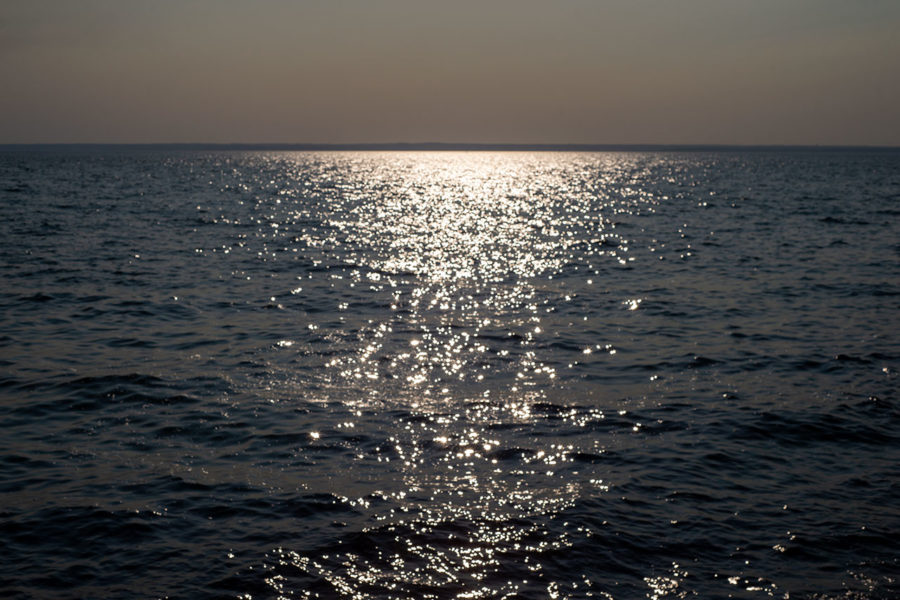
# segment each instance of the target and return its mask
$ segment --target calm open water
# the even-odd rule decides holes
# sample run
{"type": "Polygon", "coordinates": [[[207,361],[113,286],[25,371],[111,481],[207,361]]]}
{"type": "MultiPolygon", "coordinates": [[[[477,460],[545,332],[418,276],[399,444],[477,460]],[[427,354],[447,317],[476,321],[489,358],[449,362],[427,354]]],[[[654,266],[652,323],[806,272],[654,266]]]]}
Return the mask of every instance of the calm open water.
{"type": "Polygon", "coordinates": [[[900,597],[900,153],[824,152],[617,153],[52,151],[0,153],[0,596],[7,598],[729,598],[887,599],[900,597]]]}

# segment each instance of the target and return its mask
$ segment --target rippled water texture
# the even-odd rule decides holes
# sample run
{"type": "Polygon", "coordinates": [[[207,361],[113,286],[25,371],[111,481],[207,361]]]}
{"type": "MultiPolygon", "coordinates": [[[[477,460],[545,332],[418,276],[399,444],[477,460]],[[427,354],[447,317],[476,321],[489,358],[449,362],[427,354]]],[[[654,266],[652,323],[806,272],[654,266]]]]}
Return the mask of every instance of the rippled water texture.
{"type": "Polygon", "coordinates": [[[0,154],[0,474],[0,595],[9,598],[688,598],[900,598],[900,438],[900,343],[900,154],[895,152],[545,153],[275,153],[73,150],[0,154]]]}

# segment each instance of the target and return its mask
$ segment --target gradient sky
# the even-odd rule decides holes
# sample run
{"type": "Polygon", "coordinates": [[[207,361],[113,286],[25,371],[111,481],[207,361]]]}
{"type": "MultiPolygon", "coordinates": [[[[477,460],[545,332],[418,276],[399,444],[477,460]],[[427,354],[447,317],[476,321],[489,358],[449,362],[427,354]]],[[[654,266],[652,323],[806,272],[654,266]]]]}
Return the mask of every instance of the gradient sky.
{"type": "Polygon", "coordinates": [[[900,145],[900,0],[544,0],[482,0],[478,1],[376,0],[1,0],[0,11],[0,143],[87,142],[274,142],[673,143],[900,145]]]}

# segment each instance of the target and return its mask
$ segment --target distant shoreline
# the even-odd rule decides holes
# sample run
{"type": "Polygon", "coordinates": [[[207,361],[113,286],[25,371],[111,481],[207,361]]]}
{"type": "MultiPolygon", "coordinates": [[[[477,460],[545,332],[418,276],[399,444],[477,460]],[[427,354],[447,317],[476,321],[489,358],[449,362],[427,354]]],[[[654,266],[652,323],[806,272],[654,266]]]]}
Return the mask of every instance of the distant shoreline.
{"type": "Polygon", "coordinates": [[[227,151],[445,151],[578,152],[767,152],[773,151],[832,152],[900,152],[900,146],[809,145],[740,145],[718,144],[484,144],[462,143],[359,143],[337,144],[311,143],[36,143],[32,144],[0,144],[0,151],[43,151],[64,150],[89,151],[146,150],[227,151]]]}

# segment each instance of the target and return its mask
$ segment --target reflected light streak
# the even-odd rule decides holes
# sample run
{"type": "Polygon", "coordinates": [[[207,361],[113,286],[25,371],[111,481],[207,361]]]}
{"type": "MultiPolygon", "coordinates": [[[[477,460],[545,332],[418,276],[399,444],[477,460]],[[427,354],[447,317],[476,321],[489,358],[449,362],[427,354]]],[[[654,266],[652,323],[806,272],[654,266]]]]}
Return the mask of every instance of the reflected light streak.
{"type": "MultiPolygon", "coordinates": [[[[271,247],[299,244],[319,249],[324,257],[309,277],[324,279],[333,288],[340,321],[317,325],[331,350],[322,378],[325,403],[330,392],[363,420],[367,411],[396,410],[403,414],[395,432],[370,453],[357,453],[352,472],[365,479],[367,473],[390,473],[399,480],[377,484],[392,489],[345,500],[372,515],[363,529],[374,546],[354,547],[349,539],[319,557],[280,548],[269,557],[274,563],[326,580],[341,598],[367,598],[369,589],[398,597],[506,598],[538,585],[551,597],[567,596],[557,582],[541,582],[544,556],[570,547],[569,535],[592,535],[588,530],[552,536],[548,524],[583,496],[604,493],[610,488],[596,458],[604,451],[590,435],[593,425],[606,419],[602,411],[579,409],[545,413],[548,392],[561,393],[560,372],[566,365],[542,361],[543,350],[570,324],[572,307],[581,306],[580,288],[564,283],[560,273],[582,271],[581,285],[603,286],[603,273],[629,262],[628,242],[614,229],[616,214],[652,211],[654,201],[631,180],[620,181],[620,158],[597,155],[458,153],[361,153],[328,157],[342,163],[340,180],[327,168],[302,181],[303,207],[313,198],[333,214],[326,228],[311,230],[302,225],[310,218],[285,195],[283,203],[263,208],[264,219],[281,226],[265,228],[271,247]],[[521,447],[506,432],[551,417],[579,426],[586,434],[565,444],[533,442],[521,447]],[[499,583],[490,576],[513,560],[520,579],[499,583]],[[598,172],[609,188],[597,189],[598,172]]],[[[616,353],[611,344],[601,343],[571,352],[597,361],[616,353]]],[[[323,445],[350,428],[343,426],[309,434],[323,445]]],[[[287,581],[272,578],[269,585],[281,594],[291,591],[287,581]]],[[[309,156],[298,155],[298,172],[309,173],[309,156]]],[[[635,311],[642,299],[627,299],[624,307],[635,311]]],[[[288,291],[301,296],[307,282],[288,291]]]]}

